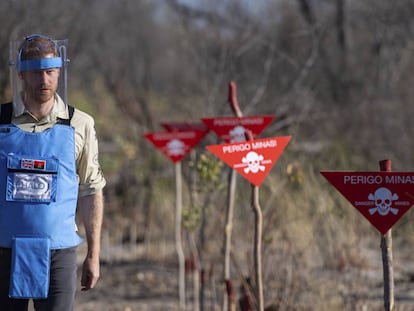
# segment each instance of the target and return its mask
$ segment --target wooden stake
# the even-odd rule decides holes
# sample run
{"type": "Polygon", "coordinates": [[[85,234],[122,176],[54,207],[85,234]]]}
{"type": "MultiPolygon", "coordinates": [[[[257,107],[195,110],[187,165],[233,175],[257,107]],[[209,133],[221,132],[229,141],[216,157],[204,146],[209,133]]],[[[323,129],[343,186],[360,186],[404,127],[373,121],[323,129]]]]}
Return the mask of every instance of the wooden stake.
{"type": "Polygon", "coordinates": [[[181,162],[177,162],[175,165],[176,192],[176,203],[175,226],[175,241],[179,267],[178,276],[178,283],[179,304],[180,310],[185,310],[185,257],[183,249],[182,240],[182,190],[181,167],[181,162]]]}
{"type": "MultiPolygon", "coordinates": [[[[383,267],[384,289],[384,305],[385,311],[395,311],[394,298],[394,282],[393,267],[392,244],[392,229],[390,229],[385,235],[381,236],[381,247],[383,267]]],[[[379,162],[380,170],[383,171],[390,172],[393,170],[391,168],[392,164],[391,160],[383,160],[379,162]]]]}

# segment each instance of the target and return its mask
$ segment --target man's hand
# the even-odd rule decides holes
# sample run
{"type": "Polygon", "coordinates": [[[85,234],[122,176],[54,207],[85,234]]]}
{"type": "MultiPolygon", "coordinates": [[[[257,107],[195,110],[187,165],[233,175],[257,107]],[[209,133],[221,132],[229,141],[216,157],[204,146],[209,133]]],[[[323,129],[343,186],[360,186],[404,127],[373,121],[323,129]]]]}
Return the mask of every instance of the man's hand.
{"type": "Polygon", "coordinates": [[[93,288],[96,284],[100,275],[100,265],[99,260],[101,231],[103,215],[103,200],[102,191],[97,192],[97,193],[79,198],[79,205],[81,214],[85,229],[87,244],[87,254],[83,263],[81,283],[81,290],[86,291],[93,288]]]}
{"type": "Polygon", "coordinates": [[[81,290],[84,291],[94,288],[99,278],[100,274],[100,269],[99,258],[97,259],[92,259],[87,257],[84,261],[83,264],[82,272],[81,285],[81,290]]]}

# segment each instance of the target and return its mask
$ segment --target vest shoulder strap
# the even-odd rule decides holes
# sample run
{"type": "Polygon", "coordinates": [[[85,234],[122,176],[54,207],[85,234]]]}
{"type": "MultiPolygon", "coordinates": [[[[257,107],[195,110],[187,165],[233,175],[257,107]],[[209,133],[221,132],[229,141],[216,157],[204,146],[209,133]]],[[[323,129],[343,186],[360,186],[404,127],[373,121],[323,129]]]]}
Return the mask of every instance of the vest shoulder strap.
{"type": "Polygon", "coordinates": [[[3,104],[0,105],[0,124],[10,124],[12,119],[12,104],[10,101],[9,103],[3,104]]]}
{"type": "MultiPolygon", "coordinates": [[[[8,102],[10,103],[2,104],[0,106],[0,124],[10,124],[12,120],[12,115],[13,109],[12,102],[8,102]]],[[[72,106],[68,105],[68,108],[69,118],[67,119],[58,118],[57,123],[57,124],[70,125],[74,112],[75,108],[72,106]]]]}
{"type": "Polygon", "coordinates": [[[75,110],[74,106],[68,105],[68,110],[69,118],[67,119],[58,118],[57,120],[57,124],[68,125],[69,127],[75,110]]]}

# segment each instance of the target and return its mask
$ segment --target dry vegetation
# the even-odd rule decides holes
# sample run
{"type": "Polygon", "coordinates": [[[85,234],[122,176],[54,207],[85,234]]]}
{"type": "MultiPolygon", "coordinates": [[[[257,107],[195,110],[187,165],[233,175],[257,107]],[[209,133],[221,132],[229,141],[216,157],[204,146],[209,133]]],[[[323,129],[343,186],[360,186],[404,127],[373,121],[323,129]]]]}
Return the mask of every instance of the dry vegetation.
{"type": "MultiPolygon", "coordinates": [[[[69,98],[72,104],[94,114],[101,144],[101,160],[107,179],[102,279],[99,287],[89,295],[80,294],[76,310],[174,310],[176,306],[177,269],[174,248],[174,169],[171,163],[142,138],[142,133],[161,130],[160,121],[197,121],[201,118],[232,114],[227,101],[228,81],[235,81],[238,88],[239,102],[244,115],[273,114],[277,117],[262,136],[292,135],[292,140],[260,189],[260,200],[264,214],[263,259],[266,305],[274,304],[276,310],[382,310],[382,267],[378,232],[320,176],[319,170],[378,170],[378,160],[392,159],[394,170],[413,171],[413,94],[414,2],[410,0],[393,1],[377,0],[278,0],[258,1],[254,9],[237,0],[194,1],[198,5],[188,5],[178,0],[151,1],[62,0],[57,3],[45,0],[5,0],[0,2],[1,27],[1,46],[0,97],[5,101],[10,100],[8,64],[8,40],[30,33],[44,33],[53,37],[69,39],[69,98]]],[[[185,223],[183,238],[186,256],[190,257],[191,244],[197,248],[201,268],[206,274],[204,310],[220,310],[224,292],[222,277],[222,251],[226,202],[227,169],[223,166],[215,183],[197,174],[196,185],[190,182],[195,164],[187,157],[183,162],[185,223]],[[191,200],[190,189],[197,189],[196,200],[191,200]]],[[[250,185],[239,177],[233,231],[232,277],[239,298],[239,289],[246,277],[252,276],[252,254],[253,216],[250,204],[250,185]]],[[[397,310],[414,310],[413,215],[409,211],[393,228],[397,310]]],[[[197,148],[195,162],[205,151],[204,146],[219,141],[210,133],[197,148]]],[[[187,274],[188,309],[193,310],[192,276],[187,274]]]]}

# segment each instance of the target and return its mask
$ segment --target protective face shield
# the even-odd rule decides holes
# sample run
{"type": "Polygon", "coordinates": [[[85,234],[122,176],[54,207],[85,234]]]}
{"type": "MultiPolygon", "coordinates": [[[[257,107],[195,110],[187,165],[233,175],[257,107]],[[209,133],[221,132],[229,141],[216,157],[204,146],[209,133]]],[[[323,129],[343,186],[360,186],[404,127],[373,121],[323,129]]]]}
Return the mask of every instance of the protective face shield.
{"type": "Polygon", "coordinates": [[[31,70],[40,70],[54,68],[60,68],[60,72],[58,84],[57,93],[67,105],[67,65],[69,61],[67,57],[66,47],[67,43],[67,39],[63,40],[54,40],[48,37],[40,35],[31,35],[26,37],[23,41],[10,41],[9,62],[13,97],[13,101],[21,100],[21,94],[23,90],[23,83],[19,76],[19,72],[31,70]],[[58,55],[53,57],[28,59],[24,60],[22,58],[22,52],[32,40],[40,38],[49,41],[55,48],[58,55]]]}

